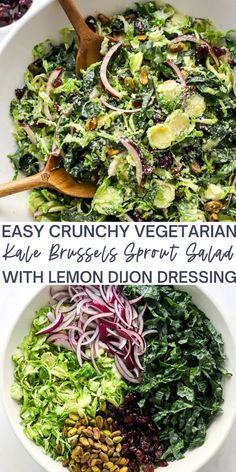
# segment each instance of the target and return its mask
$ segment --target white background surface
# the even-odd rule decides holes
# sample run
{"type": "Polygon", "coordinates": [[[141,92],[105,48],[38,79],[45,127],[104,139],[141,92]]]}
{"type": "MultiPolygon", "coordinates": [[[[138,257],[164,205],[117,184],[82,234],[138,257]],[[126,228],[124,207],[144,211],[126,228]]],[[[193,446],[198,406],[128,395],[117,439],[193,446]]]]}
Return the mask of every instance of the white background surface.
{"type": "MultiPolygon", "coordinates": [[[[25,451],[14,434],[10,426],[3,410],[2,404],[0,404],[0,472],[43,472],[43,469],[37,465],[25,451]]],[[[28,297],[33,295],[37,290],[37,286],[13,286],[9,285],[4,287],[0,287],[0,306],[1,320],[2,324],[0,334],[0,357],[2,354],[6,338],[12,326],[17,315],[26,303],[28,297]]],[[[236,440],[236,424],[230,435],[222,448],[210,463],[200,471],[203,472],[235,472],[236,468],[236,454],[235,450],[236,440]]],[[[214,296],[223,309],[234,321],[236,326],[235,293],[235,289],[231,287],[216,286],[208,289],[214,296]]],[[[33,8],[37,8],[37,4],[41,3],[45,0],[35,0],[33,8]]],[[[0,41],[4,35],[4,30],[0,30],[0,41]]],[[[186,469],[182,472],[189,472],[186,469]]]]}
{"type": "MultiPolygon", "coordinates": [[[[43,472],[42,468],[38,466],[23,448],[18,440],[15,436],[11,428],[1,405],[0,406],[0,472],[43,472]]],[[[0,287],[0,310],[2,323],[2,327],[0,333],[0,355],[1,357],[6,339],[17,315],[22,310],[28,299],[38,290],[37,286],[31,285],[8,285],[0,287]]],[[[210,463],[198,472],[235,472],[236,468],[235,464],[236,425],[222,448],[210,463]]],[[[234,298],[235,292],[234,288],[227,286],[216,286],[214,287],[208,287],[208,291],[214,296],[218,304],[230,318],[234,320],[236,326],[235,300],[234,298]]],[[[181,472],[191,472],[186,469],[181,472]]]]}

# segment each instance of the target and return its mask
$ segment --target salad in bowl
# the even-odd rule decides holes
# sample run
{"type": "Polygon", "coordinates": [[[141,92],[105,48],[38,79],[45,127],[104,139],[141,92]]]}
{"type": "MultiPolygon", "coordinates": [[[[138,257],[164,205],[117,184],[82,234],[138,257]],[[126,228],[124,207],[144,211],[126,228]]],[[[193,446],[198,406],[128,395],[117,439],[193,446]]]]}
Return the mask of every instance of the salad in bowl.
{"type": "MultiPolygon", "coordinates": [[[[229,373],[223,338],[212,322],[194,302],[189,293],[170,286],[70,286],[61,288],[51,288],[51,301],[32,314],[32,304],[28,306],[29,331],[16,349],[14,338],[10,343],[14,370],[14,381],[8,380],[12,403],[17,403],[16,415],[20,414],[20,426],[28,439],[27,446],[31,452],[31,442],[44,451],[43,455],[47,470],[63,470],[62,466],[74,472],[85,471],[95,472],[111,470],[125,472],[154,472],[157,468],[168,467],[170,471],[179,472],[185,466],[190,470],[197,470],[206,454],[217,446],[228,428],[221,421],[228,407],[232,413],[229,390],[234,383],[234,377],[229,373]],[[227,391],[227,401],[224,407],[223,401],[227,391]],[[51,456],[50,464],[45,460],[51,456]]],[[[227,331],[215,307],[208,302],[208,310],[215,322],[224,332],[224,339],[228,339],[227,331]]],[[[206,307],[206,301],[201,293],[201,299],[206,307]]],[[[12,423],[16,428],[17,416],[12,423]]]]}
{"type": "Polygon", "coordinates": [[[78,40],[70,29],[61,30],[61,42],[46,41],[35,46],[32,60],[25,74],[23,87],[17,88],[9,110],[15,126],[17,151],[9,156],[15,168],[16,174],[20,171],[29,176],[41,170],[52,152],[60,157],[60,165],[78,181],[91,181],[97,183],[97,190],[92,200],[70,198],[55,191],[43,189],[33,191],[29,197],[29,205],[36,221],[211,221],[235,221],[236,209],[235,185],[236,151],[235,131],[236,121],[236,46],[234,30],[223,33],[217,30],[210,21],[182,14],[169,5],[158,6],[152,1],[132,7],[114,16],[107,16],[100,12],[97,17],[88,16],[86,20],[91,29],[105,36],[101,50],[102,60],[92,65],[79,76],[75,75],[75,61],[78,40]],[[116,43],[109,41],[108,36],[116,37],[116,43]]]}

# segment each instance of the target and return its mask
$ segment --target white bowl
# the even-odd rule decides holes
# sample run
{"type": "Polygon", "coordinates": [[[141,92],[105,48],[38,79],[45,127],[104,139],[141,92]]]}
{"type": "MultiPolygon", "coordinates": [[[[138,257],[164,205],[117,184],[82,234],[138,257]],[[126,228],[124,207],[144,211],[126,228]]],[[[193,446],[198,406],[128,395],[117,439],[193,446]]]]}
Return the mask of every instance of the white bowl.
{"type": "MultiPolygon", "coordinates": [[[[174,462],[169,465],[167,469],[168,472],[196,472],[214,456],[217,450],[221,447],[229,432],[235,420],[236,414],[236,404],[235,400],[236,390],[236,368],[235,364],[236,354],[236,336],[234,332],[234,328],[230,325],[229,321],[222,311],[216,306],[214,301],[203,289],[196,286],[180,286],[179,288],[188,292],[192,297],[193,301],[209,318],[213,323],[216,328],[223,336],[227,358],[227,362],[226,366],[233,376],[225,381],[224,386],[224,395],[223,414],[218,416],[209,428],[206,440],[204,445],[189,452],[183,460],[174,462]]],[[[46,286],[40,290],[36,296],[28,302],[25,308],[19,315],[15,325],[6,344],[5,352],[2,360],[1,371],[2,396],[7,414],[13,429],[19,439],[25,448],[36,461],[48,472],[65,472],[63,466],[44,454],[43,450],[27,439],[20,424],[19,411],[17,403],[10,398],[10,387],[13,381],[13,365],[11,357],[16,348],[22,341],[24,336],[29,332],[34,312],[49,301],[49,287],[46,286]]]]}
{"type": "MultiPolygon", "coordinates": [[[[13,173],[12,167],[6,156],[15,151],[16,147],[12,134],[12,124],[9,115],[9,105],[14,93],[14,89],[23,85],[23,74],[32,59],[31,52],[35,44],[48,38],[58,39],[58,30],[63,26],[68,25],[68,21],[57,0],[44,0],[37,9],[33,10],[30,16],[26,15],[19,21],[0,47],[0,70],[5,72],[0,75],[0,101],[1,105],[0,116],[0,128],[1,132],[0,149],[2,164],[0,168],[0,182],[11,180],[13,173]]],[[[236,21],[236,0],[230,0],[219,1],[213,0],[169,0],[171,4],[187,14],[203,17],[209,17],[216,23],[217,27],[225,31],[235,27],[236,21]]],[[[31,221],[32,217],[27,208],[27,194],[25,193],[1,199],[0,204],[0,221],[31,221]]],[[[86,15],[101,11],[108,15],[120,11],[126,7],[134,4],[133,0],[93,0],[79,0],[78,4],[82,13],[86,15]]]]}

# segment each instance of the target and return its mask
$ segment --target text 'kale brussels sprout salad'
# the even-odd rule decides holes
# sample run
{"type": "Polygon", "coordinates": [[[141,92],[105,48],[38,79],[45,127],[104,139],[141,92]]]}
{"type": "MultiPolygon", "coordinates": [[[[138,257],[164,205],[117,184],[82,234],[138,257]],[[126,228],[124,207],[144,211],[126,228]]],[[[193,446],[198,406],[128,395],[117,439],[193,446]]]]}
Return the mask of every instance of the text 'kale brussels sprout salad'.
{"type": "Polygon", "coordinates": [[[154,472],[155,468],[168,466],[168,462],[181,459],[187,451],[204,444],[209,425],[220,412],[223,401],[222,379],[228,374],[224,367],[225,360],[223,340],[210,321],[193,303],[189,295],[170,286],[70,286],[51,290],[53,301],[49,306],[43,307],[35,314],[31,330],[13,356],[14,367],[14,383],[11,389],[11,395],[20,405],[20,415],[25,434],[55,460],[59,461],[72,472],[140,472],[154,472]]]}

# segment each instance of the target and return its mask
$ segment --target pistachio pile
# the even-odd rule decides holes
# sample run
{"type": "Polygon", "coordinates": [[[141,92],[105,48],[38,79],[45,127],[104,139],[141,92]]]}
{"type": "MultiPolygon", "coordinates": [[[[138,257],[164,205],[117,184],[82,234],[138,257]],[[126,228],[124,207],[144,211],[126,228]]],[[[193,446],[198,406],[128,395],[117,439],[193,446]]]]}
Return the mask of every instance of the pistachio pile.
{"type": "Polygon", "coordinates": [[[65,426],[63,432],[63,436],[67,438],[72,448],[70,458],[64,461],[63,465],[69,468],[69,472],[128,472],[128,467],[129,459],[121,456],[122,445],[121,445],[123,438],[120,430],[115,430],[113,426],[113,420],[111,417],[105,418],[99,414],[94,418],[80,418],[77,414],[71,413],[65,422],[65,426]]]}

